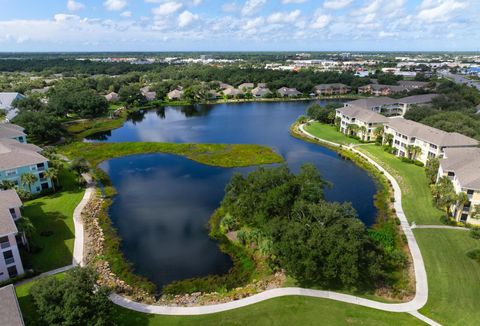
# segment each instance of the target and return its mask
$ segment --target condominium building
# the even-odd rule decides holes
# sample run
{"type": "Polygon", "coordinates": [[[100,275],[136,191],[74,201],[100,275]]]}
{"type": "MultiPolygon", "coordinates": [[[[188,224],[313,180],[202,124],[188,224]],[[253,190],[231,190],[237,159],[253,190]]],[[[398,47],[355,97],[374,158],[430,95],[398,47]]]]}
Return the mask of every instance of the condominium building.
{"type": "Polygon", "coordinates": [[[480,148],[446,148],[444,152],[444,158],[440,160],[440,163],[438,176],[448,176],[453,183],[456,193],[464,192],[468,196],[468,201],[464,203],[457,202],[452,208],[452,215],[457,221],[461,221],[467,223],[480,225],[480,220],[475,214],[477,206],[480,206],[480,148]]]}
{"type": "Polygon", "coordinates": [[[0,182],[5,181],[10,181],[16,186],[28,192],[37,193],[41,191],[52,187],[52,181],[44,175],[48,168],[48,159],[41,155],[42,149],[35,145],[31,144],[21,143],[17,140],[3,138],[5,139],[0,139],[0,182]],[[27,183],[22,182],[22,174],[33,174],[36,178],[35,182],[27,183]]]}
{"type": "Polygon", "coordinates": [[[336,109],[336,118],[339,119],[340,127],[340,131],[345,134],[357,136],[366,141],[370,141],[375,139],[374,131],[376,127],[381,126],[389,119],[379,113],[354,106],[346,106],[342,108],[336,109]]]}
{"type": "Polygon", "coordinates": [[[439,94],[425,94],[421,95],[410,96],[398,99],[394,99],[389,97],[375,97],[355,100],[350,102],[345,103],[344,106],[349,107],[353,106],[376,112],[382,114],[386,116],[403,116],[413,105],[422,106],[430,103],[439,94]]]}
{"type": "Polygon", "coordinates": [[[17,241],[22,242],[22,236],[18,236],[18,230],[15,222],[21,218],[20,208],[22,203],[15,190],[6,190],[4,191],[0,191],[0,282],[24,273],[24,271],[18,248],[17,241]]]}
{"type": "Polygon", "coordinates": [[[392,135],[393,140],[392,145],[396,151],[396,155],[413,159],[418,160],[425,164],[429,158],[436,157],[443,157],[446,148],[475,147],[479,145],[479,141],[455,132],[447,132],[416,122],[399,117],[395,117],[388,119],[384,126],[384,135],[392,135]],[[409,153],[413,147],[419,148],[418,153],[409,153]]]}
{"type": "Polygon", "coordinates": [[[0,123],[0,139],[13,139],[18,141],[21,143],[25,143],[27,142],[26,135],[24,132],[24,128],[14,124],[8,123],[0,123]]]}
{"type": "Polygon", "coordinates": [[[314,92],[318,95],[336,95],[345,94],[351,92],[351,87],[347,85],[340,83],[334,83],[330,84],[320,84],[315,86],[314,88],[314,92]]]}

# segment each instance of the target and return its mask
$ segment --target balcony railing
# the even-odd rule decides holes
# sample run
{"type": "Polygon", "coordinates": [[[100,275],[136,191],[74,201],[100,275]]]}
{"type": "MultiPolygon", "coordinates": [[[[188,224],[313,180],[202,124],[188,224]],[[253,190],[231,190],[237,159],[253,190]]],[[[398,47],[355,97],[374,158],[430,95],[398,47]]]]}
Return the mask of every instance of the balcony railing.
{"type": "Polygon", "coordinates": [[[7,265],[14,264],[15,262],[14,258],[12,257],[10,258],[5,259],[5,264],[7,265]]]}

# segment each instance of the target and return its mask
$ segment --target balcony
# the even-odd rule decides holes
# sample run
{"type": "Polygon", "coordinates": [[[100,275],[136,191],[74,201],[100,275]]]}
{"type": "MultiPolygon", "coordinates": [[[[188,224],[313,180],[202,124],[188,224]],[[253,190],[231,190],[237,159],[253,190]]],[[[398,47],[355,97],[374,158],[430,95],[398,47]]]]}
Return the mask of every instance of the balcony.
{"type": "Polygon", "coordinates": [[[5,259],[5,264],[7,265],[14,264],[15,262],[14,258],[12,257],[5,259]]]}

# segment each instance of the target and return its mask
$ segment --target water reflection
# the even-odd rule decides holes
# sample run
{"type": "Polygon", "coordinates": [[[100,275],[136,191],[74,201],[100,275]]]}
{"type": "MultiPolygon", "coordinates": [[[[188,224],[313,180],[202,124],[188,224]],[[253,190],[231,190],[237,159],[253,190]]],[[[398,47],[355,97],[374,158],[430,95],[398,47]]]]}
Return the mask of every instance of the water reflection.
{"type": "MultiPolygon", "coordinates": [[[[223,197],[224,188],[234,170],[211,167],[196,163],[181,157],[160,154],[133,156],[115,159],[101,165],[106,169],[119,193],[111,208],[112,220],[123,241],[122,249],[139,273],[148,277],[160,286],[173,280],[224,272],[230,267],[230,261],[218,249],[216,244],[210,240],[205,226],[210,216],[223,197]]],[[[297,172],[302,164],[309,162],[315,164],[323,176],[334,185],[325,191],[327,200],[351,202],[365,224],[372,225],[376,212],[373,202],[375,184],[366,172],[328,149],[296,139],[290,135],[288,129],[291,123],[304,112],[309,103],[302,102],[286,102],[282,103],[261,103],[229,104],[210,106],[167,107],[133,114],[122,128],[90,137],[91,141],[121,142],[126,141],[151,141],[197,143],[252,143],[268,145],[283,156],[292,171],[297,172]]]]}

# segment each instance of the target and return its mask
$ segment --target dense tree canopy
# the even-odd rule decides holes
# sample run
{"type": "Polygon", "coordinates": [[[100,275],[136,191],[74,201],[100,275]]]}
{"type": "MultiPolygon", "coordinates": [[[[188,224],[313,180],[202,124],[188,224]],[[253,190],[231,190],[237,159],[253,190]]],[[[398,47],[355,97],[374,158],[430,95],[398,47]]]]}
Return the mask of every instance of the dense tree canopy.
{"type": "Polygon", "coordinates": [[[333,103],[329,103],[325,106],[322,106],[316,103],[312,104],[307,110],[307,116],[310,118],[324,123],[333,124],[335,119],[335,113],[336,113],[335,109],[343,106],[342,103],[335,102],[333,103]]]}
{"type": "Polygon", "coordinates": [[[379,261],[381,254],[380,250],[369,237],[365,227],[350,204],[330,203],[324,200],[323,189],[326,183],[313,165],[303,165],[298,175],[292,174],[286,166],[269,169],[261,168],[245,177],[239,174],[235,175],[227,187],[222,207],[229,217],[229,225],[239,228],[245,226],[256,229],[272,241],[273,256],[279,265],[301,282],[313,282],[321,284],[351,287],[366,279],[375,280],[380,276],[381,265],[379,261]]]}
{"type": "Polygon", "coordinates": [[[76,268],[67,272],[64,279],[53,277],[45,278],[40,280],[33,285],[30,290],[37,311],[40,318],[39,324],[44,325],[93,325],[97,326],[113,324],[112,305],[107,297],[108,293],[103,287],[97,288],[96,281],[96,276],[94,272],[87,268],[76,268]]]}

